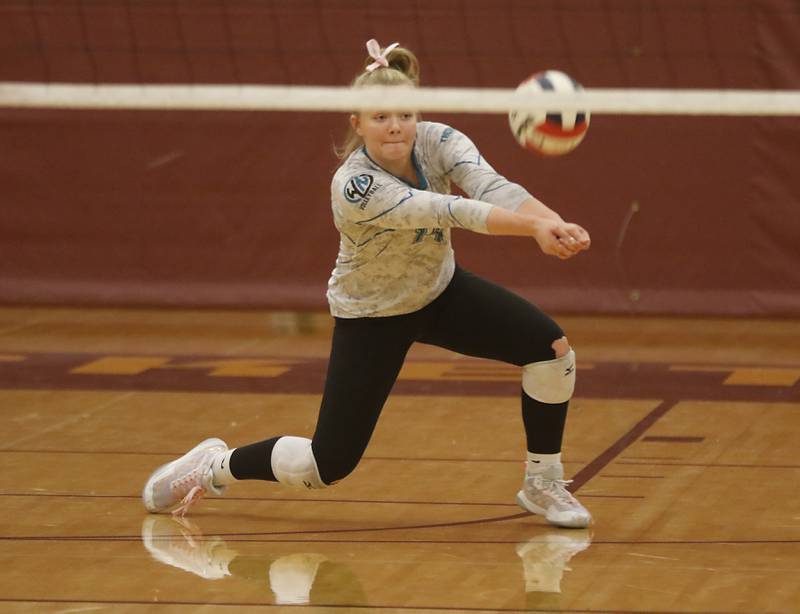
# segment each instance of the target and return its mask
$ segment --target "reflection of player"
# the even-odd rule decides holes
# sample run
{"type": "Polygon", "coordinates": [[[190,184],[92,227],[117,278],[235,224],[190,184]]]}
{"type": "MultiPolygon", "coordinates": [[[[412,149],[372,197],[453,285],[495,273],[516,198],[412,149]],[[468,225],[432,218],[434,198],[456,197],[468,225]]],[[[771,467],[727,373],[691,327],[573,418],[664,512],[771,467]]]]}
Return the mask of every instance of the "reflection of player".
{"type": "Polygon", "coordinates": [[[567,565],[571,558],[589,547],[592,538],[587,534],[567,534],[560,533],[540,536],[518,544],[516,550],[523,563],[526,593],[528,597],[528,606],[552,606],[553,604],[540,602],[542,598],[547,599],[546,594],[555,594],[561,592],[561,581],[564,571],[571,569],[567,565]]]}
{"type": "Polygon", "coordinates": [[[144,519],[142,530],[142,540],[145,547],[154,559],[164,564],[184,570],[207,580],[217,580],[230,576],[259,582],[268,581],[276,604],[304,604],[361,605],[366,602],[365,594],[357,578],[345,565],[328,560],[324,555],[313,553],[295,553],[279,557],[243,555],[229,546],[220,537],[205,537],[197,526],[189,520],[160,516],[150,516],[144,519]]]}
{"type": "Polygon", "coordinates": [[[142,541],[151,556],[162,563],[185,570],[208,580],[220,579],[230,575],[229,564],[238,554],[235,550],[228,548],[224,541],[216,537],[206,538],[195,524],[187,519],[171,519],[163,517],[149,517],[144,520],[142,527],[142,541]]]}

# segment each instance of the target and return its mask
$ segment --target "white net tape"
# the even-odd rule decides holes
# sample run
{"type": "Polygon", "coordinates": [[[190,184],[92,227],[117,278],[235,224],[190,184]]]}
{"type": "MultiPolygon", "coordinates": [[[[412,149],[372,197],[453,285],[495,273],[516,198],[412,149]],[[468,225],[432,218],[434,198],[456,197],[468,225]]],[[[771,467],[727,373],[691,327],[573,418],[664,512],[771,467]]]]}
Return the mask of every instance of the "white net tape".
{"type": "Polygon", "coordinates": [[[251,85],[98,85],[53,83],[49,84],[0,82],[0,107],[13,108],[74,109],[150,109],[252,111],[351,111],[377,108],[469,113],[504,113],[518,109],[534,110],[589,111],[594,114],[677,115],[751,115],[800,116],[800,91],[621,89],[588,89],[575,93],[540,93],[518,92],[512,89],[429,88],[375,87],[355,90],[345,87],[251,85]]]}

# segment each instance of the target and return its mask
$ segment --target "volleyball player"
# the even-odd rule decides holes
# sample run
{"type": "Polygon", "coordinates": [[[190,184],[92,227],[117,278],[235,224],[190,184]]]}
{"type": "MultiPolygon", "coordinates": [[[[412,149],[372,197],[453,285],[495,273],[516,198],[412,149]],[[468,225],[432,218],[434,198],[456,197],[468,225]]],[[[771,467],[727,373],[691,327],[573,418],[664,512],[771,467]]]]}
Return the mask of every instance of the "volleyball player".
{"type": "MultiPolygon", "coordinates": [[[[477,233],[533,237],[546,255],[567,259],[590,247],[589,233],[576,224],[568,223],[518,185],[497,174],[465,135],[444,124],[418,121],[414,111],[374,110],[350,115],[350,134],[341,152],[342,161],[331,182],[333,220],[341,236],[339,252],[326,294],[335,323],[328,371],[316,429],[312,438],[283,435],[230,450],[221,439],[207,439],[178,459],[155,470],[142,491],[145,507],[154,513],[171,509],[183,515],[207,490],[220,495],[226,486],[239,480],[256,479],[309,488],[325,488],[343,479],[355,469],[367,446],[382,409],[412,343],[418,342],[443,347],[463,354],[507,362],[521,367],[521,405],[528,450],[525,476],[516,500],[525,510],[542,515],[554,526],[581,528],[591,523],[590,513],[567,490],[561,458],[562,435],[575,380],[575,355],[560,327],[535,306],[515,294],[458,267],[451,244],[451,228],[463,228],[477,233]],[[457,184],[469,198],[450,195],[450,182],[457,184]]],[[[367,43],[369,62],[351,85],[356,88],[374,85],[417,86],[419,66],[413,53],[394,44],[382,50],[373,39],[367,43]]]]}

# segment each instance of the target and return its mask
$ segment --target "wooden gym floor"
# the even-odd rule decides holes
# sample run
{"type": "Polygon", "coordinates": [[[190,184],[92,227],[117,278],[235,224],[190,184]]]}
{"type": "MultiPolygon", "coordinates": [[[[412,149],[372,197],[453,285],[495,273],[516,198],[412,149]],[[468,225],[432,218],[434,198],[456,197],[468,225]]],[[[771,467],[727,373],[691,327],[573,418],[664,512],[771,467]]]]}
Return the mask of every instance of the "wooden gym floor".
{"type": "Polygon", "coordinates": [[[208,436],[222,436],[232,447],[278,434],[311,434],[325,371],[330,329],[328,316],[243,312],[0,308],[0,405],[7,428],[0,447],[1,612],[239,612],[304,607],[313,611],[488,612],[800,612],[800,321],[559,317],[579,356],[578,388],[570,410],[564,454],[573,489],[596,518],[591,530],[558,530],[513,504],[523,471],[524,441],[518,405],[519,374],[512,368],[423,346],[414,348],[357,472],[333,489],[305,492],[257,482],[233,485],[223,498],[206,498],[183,523],[144,512],[138,495],[150,471],[208,436]]]}

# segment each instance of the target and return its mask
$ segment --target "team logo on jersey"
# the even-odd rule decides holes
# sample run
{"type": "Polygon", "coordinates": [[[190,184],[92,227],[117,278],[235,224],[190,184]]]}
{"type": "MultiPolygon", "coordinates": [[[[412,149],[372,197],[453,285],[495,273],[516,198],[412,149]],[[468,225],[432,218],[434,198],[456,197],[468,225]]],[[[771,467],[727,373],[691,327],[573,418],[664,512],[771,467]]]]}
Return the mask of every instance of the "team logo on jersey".
{"type": "Polygon", "coordinates": [[[344,191],[344,195],[347,200],[352,203],[358,203],[364,200],[369,194],[374,180],[372,175],[366,173],[354,177],[349,180],[345,186],[344,191]]]}
{"type": "Polygon", "coordinates": [[[420,243],[426,236],[431,235],[437,243],[444,243],[445,239],[444,232],[442,228],[435,228],[431,229],[423,228],[419,228],[415,230],[415,238],[413,243],[420,243]]]}

